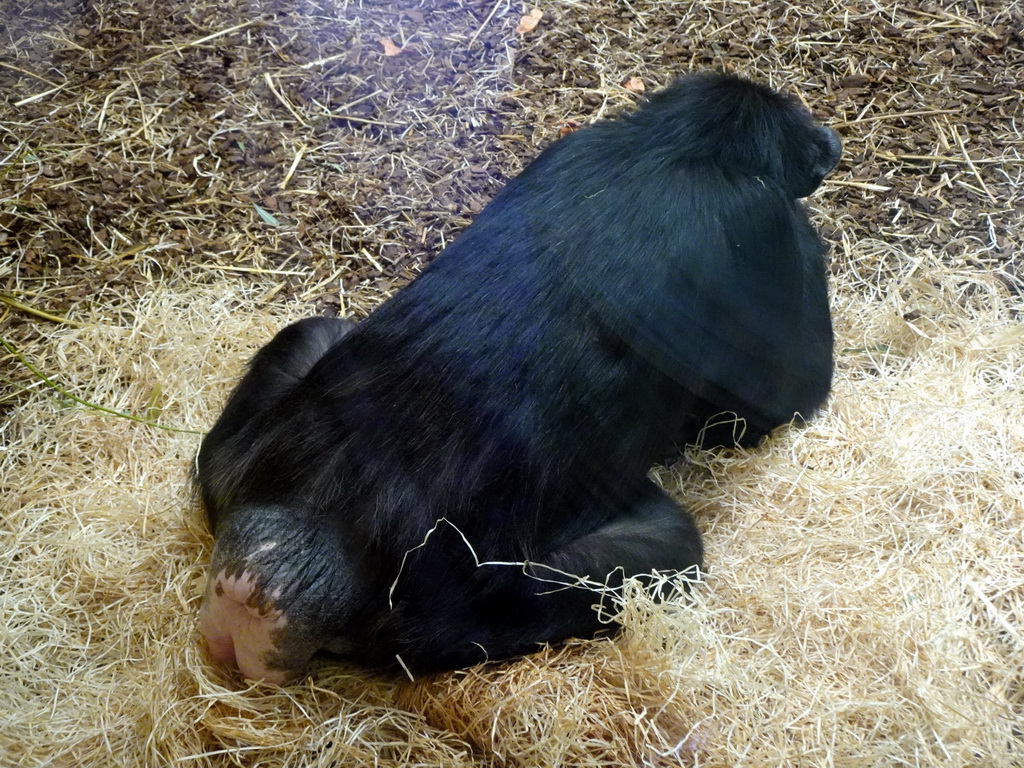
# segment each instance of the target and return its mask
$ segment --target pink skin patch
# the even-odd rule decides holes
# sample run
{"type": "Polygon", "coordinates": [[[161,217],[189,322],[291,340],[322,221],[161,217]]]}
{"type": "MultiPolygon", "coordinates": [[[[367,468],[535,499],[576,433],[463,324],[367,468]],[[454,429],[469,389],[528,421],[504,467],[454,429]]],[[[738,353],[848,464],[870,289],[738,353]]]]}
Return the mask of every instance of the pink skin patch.
{"type": "Polygon", "coordinates": [[[264,600],[257,589],[255,575],[245,570],[239,577],[229,577],[222,571],[209,579],[199,619],[200,630],[206,639],[211,656],[215,662],[227,665],[236,665],[245,678],[281,685],[292,676],[285,670],[269,668],[262,661],[274,648],[272,637],[275,632],[287,625],[287,619],[282,612],[272,607],[272,601],[264,600]]]}

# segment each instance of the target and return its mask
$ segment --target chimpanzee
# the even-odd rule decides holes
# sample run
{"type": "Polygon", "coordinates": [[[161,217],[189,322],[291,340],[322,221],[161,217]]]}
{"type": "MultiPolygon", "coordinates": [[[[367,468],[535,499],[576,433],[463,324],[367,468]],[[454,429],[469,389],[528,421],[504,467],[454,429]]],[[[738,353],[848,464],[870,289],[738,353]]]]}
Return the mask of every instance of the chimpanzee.
{"type": "Polygon", "coordinates": [[[360,323],[314,317],[285,328],[258,354],[199,451],[197,479],[216,540],[200,624],[215,660],[237,664],[245,676],[280,683],[302,672],[315,652],[326,650],[363,664],[421,673],[518,655],[569,637],[593,636],[607,626],[594,605],[601,599],[583,581],[616,589],[627,576],[700,568],[703,546],[693,519],[648,478],[649,468],[681,445],[695,441],[721,411],[736,415],[747,434],[713,433],[709,442],[754,441],[781,424],[812,415],[830,392],[833,344],[822,244],[798,199],[811,194],[840,159],[840,140],[792,99],[739,77],[701,72],[680,79],[629,114],[580,129],[545,149],[420,276],[360,323]]]}

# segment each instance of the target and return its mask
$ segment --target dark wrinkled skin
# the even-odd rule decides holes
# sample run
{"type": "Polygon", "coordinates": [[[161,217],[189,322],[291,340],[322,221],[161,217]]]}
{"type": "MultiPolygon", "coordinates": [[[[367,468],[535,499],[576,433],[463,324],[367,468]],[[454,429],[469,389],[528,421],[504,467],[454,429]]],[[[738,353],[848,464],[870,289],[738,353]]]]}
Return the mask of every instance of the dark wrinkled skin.
{"type": "Polygon", "coordinates": [[[649,467],[688,442],[754,444],[773,427],[813,414],[829,393],[832,368],[832,338],[822,246],[798,199],[812,193],[839,160],[840,142],[794,101],[735,77],[696,75],[683,78],[626,117],[597,123],[557,141],[514,179],[422,275],[357,326],[342,320],[315,317],[288,327],[259,352],[198,454],[198,482],[216,540],[202,625],[215,659],[240,664],[244,674],[280,683],[303,671],[314,652],[327,650],[375,667],[402,665],[416,674],[530,652],[542,643],[593,635],[607,627],[593,607],[600,598],[586,589],[552,587],[579,575],[616,587],[625,576],[700,568],[704,551],[693,519],[648,479],[649,467]],[[711,418],[723,411],[738,415],[740,424],[711,418]]]}

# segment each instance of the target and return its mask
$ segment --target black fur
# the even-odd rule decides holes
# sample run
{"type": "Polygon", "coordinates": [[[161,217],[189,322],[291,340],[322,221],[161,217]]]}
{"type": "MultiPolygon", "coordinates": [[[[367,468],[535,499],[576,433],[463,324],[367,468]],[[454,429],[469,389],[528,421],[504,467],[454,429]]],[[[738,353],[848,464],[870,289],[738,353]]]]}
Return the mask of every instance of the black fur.
{"type": "MultiPolygon", "coordinates": [[[[530,651],[539,644],[600,631],[594,593],[576,588],[553,590],[544,580],[564,572],[618,585],[624,575],[695,568],[702,563],[702,542],[692,519],[647,478],[650,467],[681,444],[696,441],[709,418],[724,410],[742,418],[747,443],[799,415],[810,416],[828,395],[832,368],[832,338],[822,246],[798,200],[815,189],[839,159],[839,139],[792,100],[737,77],[703,74],[685,77],[621,119],[600,122],[559,140],[514,179],[423,274],[356,327],[342,320],[310,319],[284,330],[260,352],[200,450],[197,477],[217,541],[211,573],[256,572],[262,595],[289,618],[264,661],[268,668],[299,672],[315,649],[329,649],[374,666],[401,662],[415,671],[456,667],[530,651]],[[484,560],[536,565],[476,565],[484,560]]],[[[708,434],[709,442],[732,442],[730,426],[708,434]]]]}

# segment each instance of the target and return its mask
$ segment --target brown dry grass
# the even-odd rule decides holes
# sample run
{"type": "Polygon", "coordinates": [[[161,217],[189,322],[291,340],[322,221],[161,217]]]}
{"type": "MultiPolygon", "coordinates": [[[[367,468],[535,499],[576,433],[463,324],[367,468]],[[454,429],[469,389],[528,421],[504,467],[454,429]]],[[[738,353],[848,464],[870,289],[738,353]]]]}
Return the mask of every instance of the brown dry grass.
{"type": "Polygon", "coordinates": [[[284,690],[253,689],[208,664],[197,641],[195,615],[209,538],[186,482],[199,435],[158,429],[66,400],[5,351],[0,358],[0,508],[0,766],[335,766],[663,766],[1021,766],[1024,747],[1024,308],[1017,274],[1022,232],[1021,3],[821,3],[812,11],[769,2],[552,2],[539,28],[520,41],[513,32],[523,9],[503,2],[382,4],[337,2],[131,3],[0,2],[7,46],[0,63],[0,296],[4,338],[67,394],[162,425],[200,431],[209,425],[248,355],[286,321],[316,311],[363,314],[414,273],[526,158],[567,124],[626,107],[634,98],[620,83],[636,75],[652,86],[689,67],[727,66],[800,91],[816,111],[840,126],[848,149],[844,166],[814,201],[833,239],[839,366],[834,396],[822,418],[753,452],[701,454],[658,475],[696,513],[707,540],[711,576],[688,603],[655,604],[637,592],[625,602],[622,638],[558,648],[520,661],[411,683],[377,679],[350,668],[321,663],[303,683],[284,690]],[[407,49],[397,57],[382,56],[381,36],[407,49]]]}

